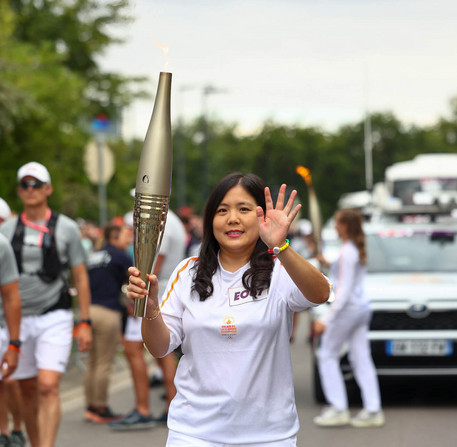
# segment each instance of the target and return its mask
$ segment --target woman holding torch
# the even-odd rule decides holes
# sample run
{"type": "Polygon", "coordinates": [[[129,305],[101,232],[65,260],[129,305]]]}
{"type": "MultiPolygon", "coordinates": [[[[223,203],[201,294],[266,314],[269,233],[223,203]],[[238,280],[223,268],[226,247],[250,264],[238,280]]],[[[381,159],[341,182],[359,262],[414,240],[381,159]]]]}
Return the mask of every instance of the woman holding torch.
{"type": "Polygon", "coordinates": [[[295,446],[299,424],[295,404],[289,343],[293,314],[326,301],[329,296],[329,283],[323,275],[290,247],[286,239],[291,223],[302,205],[293,206],[296,190],[291,193],[289,200],[285,203],[286,185],[282,185],[275,206],[268,189],[258,176],[234,173],[224,177],[211,193],[204,212],[204,232],[199,258],[189,258],[180,263],[171,277],[159,307],[157,279],[153,274],[148,276],[151,286],[148,294],[138,268],[131,267],[127,297],[133,300],[147,296],[146,313],[142,325],[143,340],[153,356],[162,357],[182,344],[183,356],[180,361],[175,381],[177,394],[170,406],[168,420],[169,433],[167,446],[220,446],[224,445],[284,447],[295,446]]]}

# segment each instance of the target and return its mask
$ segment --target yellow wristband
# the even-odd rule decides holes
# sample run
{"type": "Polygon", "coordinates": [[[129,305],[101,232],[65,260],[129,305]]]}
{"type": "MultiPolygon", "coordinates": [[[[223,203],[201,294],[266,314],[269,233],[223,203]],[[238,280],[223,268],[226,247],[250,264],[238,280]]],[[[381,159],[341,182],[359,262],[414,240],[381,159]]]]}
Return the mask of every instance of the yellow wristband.
{"type": "Polygon", "coordinates": [[[268,250],[268,253],[273,254],[277,256],[278,255],[283,251],[289,247],[290,243],[290,242],[287,238],[285,244],[280,247],[273,247],[273,248],[268,250]]]}

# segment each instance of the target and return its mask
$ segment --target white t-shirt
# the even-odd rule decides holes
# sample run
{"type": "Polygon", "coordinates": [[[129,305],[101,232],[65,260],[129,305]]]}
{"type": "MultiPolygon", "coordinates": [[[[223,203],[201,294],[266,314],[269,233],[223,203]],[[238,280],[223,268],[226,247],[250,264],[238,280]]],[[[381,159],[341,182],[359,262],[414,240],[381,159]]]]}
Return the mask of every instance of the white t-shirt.
{"type": "Polygon", "coordinates": [[[163,293],[170,277],[176,267],[185,257],[186,239],[187,238],[185,228],[181,220],[170,208],[168,211],[164,233],[159,253],[164,256],[164,259],[158,276],[159,284],[159,294],[163,293]]]}
{"type": "Polygon", "coordinates": [[[369,306],[369,302],[364,293],[364,283],[366,268],[360,261],[359,251],[353,241],[346,241],[342,246],[339,257],[331,266],[330,274],[335,290],[335,298],[323,319],[326,324],[333,322],[344,309],[349,309],[352,307],[364,307],[369,306]]]}
{"type": "Polygon", "coordinates": [[[11,283],[18,280],[19,276],[18,272],[15,258],[12,246],[8,240],[4,235],[0,233],[0,285],[3,286],[11,283]]]}
{"type": "Polygon", "coordinates": [[[168,420],[169,429],[209,441],[232,444],[274,441],[291,437],[298,432],[299,424],[295,403],[289,340],[292,327],[293,313],[315,305],[306,300],[276,258],[269,290],[260,290],[255,301],[242,286],[242,275],[249,267],[249,263],[234,273],[223,270],[220,264],[213,278],[214,294],[203,302],[195,292],[190,294],[196,258],[189,258],[180,263],[171,277],[162,300],[162,312],[164,320],[170,331],[169,353],[182,343],[183,356],[180,361],[175,379],[177,394],[170,406],[168,420]]]}
{"type": "MultiPolygon", "coordinates": [[[[18,280],[19,278],[16,262],[14,254],[12,247],[7,238],[0,233],[0,286],[4,286],[18,280]]],[[[0,294],[0,326],[4,326],[4,311],[1,293],[0,294]]]]}

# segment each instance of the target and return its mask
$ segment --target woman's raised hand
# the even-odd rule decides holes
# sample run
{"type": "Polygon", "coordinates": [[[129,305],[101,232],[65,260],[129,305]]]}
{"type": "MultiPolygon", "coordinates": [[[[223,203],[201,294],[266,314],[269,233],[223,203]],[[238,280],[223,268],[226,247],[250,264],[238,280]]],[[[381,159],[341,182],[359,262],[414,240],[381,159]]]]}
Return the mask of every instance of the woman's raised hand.
{"type": "Polygon", "coordinates": [[[292,191],[285,206],[284,206],[286,190],[286,185],[282,184],[277,198],[276,206],[274,206],[270,191],[268,187],[265,188],[265,192],[266,212],[264,213],[261,207],[257,207],[257,215],[259,223],[259,235],[263,241],[268,247],[281,246],[285,243],[289,230],[291,224],[301,207],[301,203],[293,207],[293,204],[297,193],[296,189],[292,191]]]}

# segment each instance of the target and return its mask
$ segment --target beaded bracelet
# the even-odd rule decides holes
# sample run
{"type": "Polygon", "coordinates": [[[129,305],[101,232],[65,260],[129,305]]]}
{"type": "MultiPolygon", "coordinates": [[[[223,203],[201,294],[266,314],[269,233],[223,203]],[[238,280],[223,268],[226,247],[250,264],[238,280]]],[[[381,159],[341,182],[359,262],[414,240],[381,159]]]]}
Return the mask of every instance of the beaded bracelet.
{"type": "Polygon", "coordinates": [[[274,247],[270,249],[268,249],[268,253],[276,255],[278,255],[283,251],[289,247],[290,243],[289,239],[286,239],[286,240],[285,244],[280,247],[274,247]]]}

